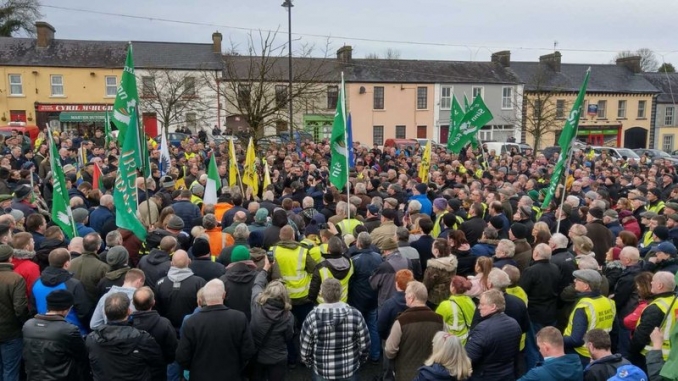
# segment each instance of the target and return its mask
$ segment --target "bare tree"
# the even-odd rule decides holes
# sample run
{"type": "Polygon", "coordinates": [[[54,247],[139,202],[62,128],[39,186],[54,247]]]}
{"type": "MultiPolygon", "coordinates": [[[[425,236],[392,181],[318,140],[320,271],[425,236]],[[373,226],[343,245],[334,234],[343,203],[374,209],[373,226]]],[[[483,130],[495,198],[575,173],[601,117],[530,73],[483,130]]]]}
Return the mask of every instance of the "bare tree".
{"type": "Polygon", "coordinates": [[[0,6],[0,36],[5,37],[12,37],[18,32],[23,31],[31,36],[35,34],[35,29],[34,22],[43,16],[40,12],[41,4],[39,0],[3,0],[0,6]]]}
{"type": "Polygon", "coordinates": [[[383,58],[381,57],[379,53],[371,52],[373,53],[369,53],[364,57],[367,59],[384,59],[395,60],[400,59],[401,55],[401,51],[391,48],[389,48],[384,51],[383,58]]]}
{"type": "MultiPolygon", "coordinates": [[[[287,48],[285,44],[277,45],[276,40],[277,31],[265,34],[259,32],[258,36],[249,35],[246,55],[224,55],[224,74],[216,89],[220,98],[226,100],[227,114],[238,115],[247,123],[248,131],[230,131],[231,134],[247,137],[252,136],[258,139],[264,136],[267,128],[276,127],[277,132],[289,131],[289,99],[292,99],[295,115],[325,111],[330,108],[326,96],[328,92],[327,83],[338,82],[339,77],[334,70],[336,61],[329,59],[327,45],[321,52],[321,56],[317,58],[311,57],[315,50],[313,45],[298,44],[299,48],[293,59],[292,90],[288,89],[288,65],[287,48]]],[[[218,81],[209,80],[210,85],[218,81]]],[[[234,47],[228,51],[238,51],[234,47]]]]}
{"type": "Polygon", "coordinates": [[[210,109],[215,108],[216,104],[213,93],[207,83],[207,77],[201,72],[172,70],[168,69],[139,69],[137,73],[137,83],[141,84],[140,98],[141,110],[153,112],[157,115],[159,121],[165,128],[178,123],[194,124],[196,128],[210,115],[210,109]]]}
{"type": "Polygon", "coordinates": [[[641,56],[641,70],[644,72],[656,72],[659,66],[656,56],[652,50],[647,48],[642,48],[635,51],[630,51],[628,50],[619,52],[613,60],[613,64],[617,59],[626,57],[637,56],[641,56]]]}

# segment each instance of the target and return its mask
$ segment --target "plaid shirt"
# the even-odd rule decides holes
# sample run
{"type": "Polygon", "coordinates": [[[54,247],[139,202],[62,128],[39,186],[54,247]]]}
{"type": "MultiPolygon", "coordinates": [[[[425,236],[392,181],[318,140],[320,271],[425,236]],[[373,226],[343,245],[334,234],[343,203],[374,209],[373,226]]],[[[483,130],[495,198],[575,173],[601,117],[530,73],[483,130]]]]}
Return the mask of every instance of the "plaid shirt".
{"type": "Polygon", "coordinates": [[[315,373],[326,379],[344,379],[352,376],[367,359],[370,343],[370,339],[367,327],[361,313],[356,309],[343,302],[328,304],[320,304],[309,314],[303,324],[301,332],[301,359],[308,366],[312,366],[315,373]]]}

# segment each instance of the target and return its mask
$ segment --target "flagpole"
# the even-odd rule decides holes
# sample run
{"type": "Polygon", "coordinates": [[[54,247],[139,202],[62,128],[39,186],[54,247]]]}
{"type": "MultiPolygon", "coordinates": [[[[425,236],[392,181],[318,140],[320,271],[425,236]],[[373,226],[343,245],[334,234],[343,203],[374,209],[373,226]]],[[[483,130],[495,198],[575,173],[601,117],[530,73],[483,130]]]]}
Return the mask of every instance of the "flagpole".
{"type": "Polygon", "coordinates": [[[149,230],[151,226],[151,213],[150,200],[148,188],[147,183],[147,179],[145,174],[147,169],[148,169],[150,175],[150,169],[146,165],[150,162],[144,158],[148,158],[148,145],[146,142],[146,136],[145,131],[142,127],[141,121],[139,117],[139,112],[138,108],[135,108],[135,112],[137,117],[138,139],[138,144],[142,161],[142,166],[141,170],[144,183],[144,188],[145,200],[147,203],[148,218],[149,226],[149,230]],[[147,154],[144,157],[144,152],[147,154]],[[141,145],[143,141],[144,145],[141,145]]]}
{"type": "MultiPolygon", "coordinates": [[[[561,209],[565,199],[566,189],[567,178],[568,178],[573,155],[572,154],[574,149],[574,145],[573,143],[577,140],[576,135],[570,143],[570,148],[569,146],[565,175],[565,179],[563,182],[563,187],[561,195],[561,200],[560,205],[561,209]]],[[[559,217],[557,224],[556,232],[559,232],[561,221],[559,217]]]]}
{"type": "MultiPolygon", "coordinates": [[[[54,137],[48,122],[46,126],[48,133],[49,142],[50,146],[49,152],[51,157],[51,153],[53,146],[55,146],[54,137]]],[[[74,218],[72,213],[66,213],[69,215],[69,219],[71,223],[71,227],[73,236],[71,237],[76,237],[78,236],[75,223],[74,218]]],[[[54,168],[51,168],[53,182],[59,180],[55,177],[56,173],[54,168]]],[[[56,157],[52,159],[56,163],[60,159],[56,157]]],[[[66,209],[70,208],[70,204],[66,204],[66,209]]],[[[54,201],[52,201],[52,209],[54,206],[54,201]]],[[[55,147],[53,148],[59,148],[55,147]]]]}
{"type": "Polygon", "coordinates": [[[349,156],[348,137],[346,113],[346,100],[344,78],[344,73],[342,70],[341,75],[341,80],[342,88],[341,92],[342,96],[341,103],[342,101],[342,108],[344,128],[344,141],[347,152],[345,157],[346,163],[346,168],[347,180],[346,184],[347,200],[347,217],[350,221],[350,177],[349,156]]]}

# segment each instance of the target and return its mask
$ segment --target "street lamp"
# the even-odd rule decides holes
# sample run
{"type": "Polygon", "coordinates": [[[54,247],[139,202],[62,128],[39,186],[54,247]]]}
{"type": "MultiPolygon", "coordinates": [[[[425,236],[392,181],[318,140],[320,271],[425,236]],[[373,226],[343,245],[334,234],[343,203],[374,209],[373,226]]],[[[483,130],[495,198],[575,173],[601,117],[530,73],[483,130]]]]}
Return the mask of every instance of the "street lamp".
{"type": "Polygon", "coordinates": [[[293,130],[293,114],[292,91],[292,80],[293,76],[292,69],[292,23],[291,12],[293,5],[291,0],[285,0],[281,7],[287,8],[288,14],[288,95],[289,117],[289,126],[290,136],[289,134],[290,143],[294,140],[293,130]]]}

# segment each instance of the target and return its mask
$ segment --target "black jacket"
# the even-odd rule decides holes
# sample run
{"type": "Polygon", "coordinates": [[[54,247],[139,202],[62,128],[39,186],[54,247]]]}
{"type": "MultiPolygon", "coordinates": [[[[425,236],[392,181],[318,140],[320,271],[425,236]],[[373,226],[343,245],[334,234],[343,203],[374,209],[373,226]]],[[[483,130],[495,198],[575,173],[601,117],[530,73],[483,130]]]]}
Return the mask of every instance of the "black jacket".
{"type": "Polygon", "coordinates": [[[615,285],[614,290],[610,290],[610,294],[614,294],[614,298],[617,314],[620,318],[624,318],[634,310],[637,304],[638,298],[634,279],[641,271],[641,265],[636,265],[634,266],[630,266],[623,270],[615,285]]]}
{"type": "Polygon", "coordinates": [[[552,325],[556,320],[556,305],[559,293],[557,292],[557,288],[560,277],[560,272],[559,267],[547,260],[537,260],[532,266],[528,267],[522,275],[519,284],[527,294],[528,298],[528,311],[531,321],[544,325],[552,325]]]}
{"type": "Polygon", "coordinates": [[[89,369],[89,363],[87,359],[87,352],[84,341],[77,327],[67,322],[61,315],[36,315],[34,319],[27,321],[23,328],[23,357],[28,380],[39,380],[50,381],[71,380],[75,381],[88,379],[89,369]]]}
{"type": "MultiPolygon", "coordinates": [[[[506,304],[504,313],[515,320],[519,324],[522,333],[527,333],[530,327],[530,323],[529,316],[527,312],[527,307],[523,301],[516,296],[504,292],[505,302],[506,304]]],[[[471,325],[471,329],[475,328],[482,320],[480,314],[480,310],[476,308],[471,325]]]]}
{"type": "Polygon", "coordinates": [[[354,268],[354,273],[349,282],[348,303],[360,311],[365,317],[368,312],[377,308],[378,296],[377,291],[371,288],[369,280],[371,275],[379,266],[382,262],[381,256],[369,248],[356,251],[351,258],[354,268]]]}
{"type": "Polygon", "coordinates": [[[250,260],[243,261],[231,263],[226,269],[224,275],[220,277],[226,287],[226,299],[224,304],[228,307],[244,313],[249,322],[251,315],[250,307],[252,291],[254,280],[257,274],[257,266],[250,260]]]}
{"type": "Polygon", "coordinates": [[[171,259],[169,254],[157,248],[155,248],[147,255],[142,256],[137,267],[145,273],[145,285],[150,287],[155,290],[155,286],[159,280],[166,276],[171,266],[171,259]]]}
{"type": "Polygon", "coordinates": [[[160,315],[169,319],[173,326],[177,330],[181,327],[184,317],[192,313],[197,306],[197,291],[207,284],[203,279],[192,274],[191,269],[178,269],[172,266],[167,276],[162,278],[156,285],[156,308],[160,315]]]}
{"type": "Polygon", "coordinates": [[[464,233],[467,240],[470,246],[474,246],[481,237],[484,230],[487,226],[487,223],[480,217],[474,217],[462,223],[460,228],[464,233]]]}
{"type": "Polygon", "coordinates": [[[572,274],[576,268],[575,264],[574,257],[566,248],[561,248],[553,250],[551,259],[551,263],[555,264],[559,269],[560,273],[559,280],[557,288],[558,293],[559,293],[572,282],[573,278],[572,274]]]}
{"type": "Polygon", "coordinates": [[[85,343],[89,354],[90,363],[95,381],[121,381],[125,380],[134,381],[140,381],[153,380],[153,374],[160,372],[160,368],[166,369],[161,348],[149,333],[139,330],[124,323],[114,323],[110,322],[99,327],[87,336],[85,343]]]}
{"type": "Polygon", "coordinates": [[[612,354],[612,355],[601,358],[591,363],[585,368],[584,375],[584,381],[590,381],[607,380],[616,375],[617,370],[620,366],[632,364],[628,360],[624,359],[621,354],[612,354]]]}
{"type": "Polygon", "coordinates": [[[422,235],[419,239],[410,243],[410,246],[414,248],[419,252],[422,275],[425,271],[428,260],[433,258],[432,250],[432,246],[435,239],[430,235],[422,235]]]}
{"type": "Polygon", "coordinates": [[[465,347],[473,367],[473,380],[481,381],[514,380],[514,364],[519,351],[519,347],[521,336],[521,329],[516,321],[504,313],[495,313],[484,318],[475,328],[471,330],[465,347]]]}
{"type": "Polygon", "coordinates": [[[256,276],[252,292],[251,311],[252,315],[251,322],[251,331],[254,344],[258,351],[258,357],[252,360],[262,364],[272,365],[276,364],[287,359],[287,342],[292,339],[294,331],[294,318],[290,311],[285,309],[285,305],[283,301],[278,299],[268,299],[263,306],[257,302],[258,297],[265,288],[267,283],[266,279],[268,274],[264,271],[260,271],[256,276]],[[265,344],[263,340],[267,332],[273,324],[272,330],[265,344]]]}
{"type": "MultiPolygon", "coordinates": [[[[165,365],[174,362],[176,349],[178,345],[178,341],[175,330],[168,319],[160,316],[157,311],[153,310],[147,311],[137,311],[132,314],[130,321],[132,326],[140,330],[148,332],[160,346],[164,360],[165,365]]],[[[154,380],[166,380],[166,369],[160,368],[161,372],[154,376],[154,380]]]]}
{"type": "Polygon", "coordinates": [[[53,239],[47,238],[40,243],[40,247],[36,249],[35,259],[40,267],[40,271],[42,271],[49,266],[48,256],[51,251],[58,248],[67,248],[68,244],[64,241],[53,239]]]}
{"type": "Polygon", "coordinates": [[[463,277],[467,277],[470,275],[475,275],[475,265],[478,257],[472,254],[470,250],[462,251],[457,250],[453,250],[452,255],[456,256],[458,261],[457,270],[456,274],[463,277]]]}
{"type": "Polygon", "coordinates": [[[225,271],[224,265],[212,261],[210,255],[201,257],[197,257],[193,259],[189,267],[194,273],[194,275],[198,276],[202,278],[207,282],[213,279],[217,279],[223,275],[225,271]]]}
{"type": "Polygon", "coordinates": [[[182,368],[190,371],[190,381],[204,381],[221,380],[238,381],[242,380],[241,371],[254,354],[255,350],[249,325],[246,317],[242,312],[234,310],[222,305],[204,307],[185,322],[176,355],[176,360],[182,368]]]}
{"type": "MultiPolygon", "coordinates": [[[[633,364],[642,368],[646,367],[645,358],[641,353],[645,346],[651,344],[650,335],[655,327],[660,327],[665,315],[657,305],[651,305],[649,304],[643,311],[637,327],[632,336],[629,348],[629,359],[633,364]]],[[[666,293],[658,294],[653,296],[653,299],[675,295],[672,291],[666,293]]]]}

